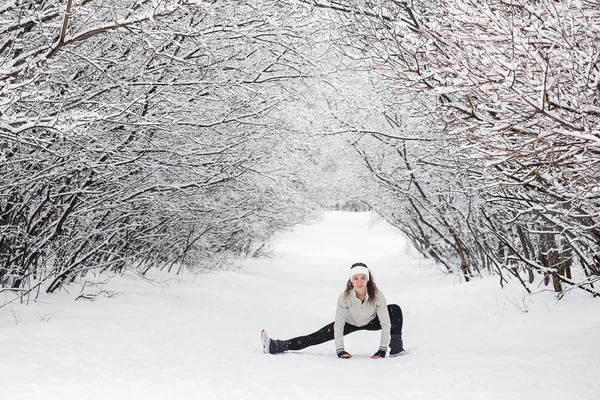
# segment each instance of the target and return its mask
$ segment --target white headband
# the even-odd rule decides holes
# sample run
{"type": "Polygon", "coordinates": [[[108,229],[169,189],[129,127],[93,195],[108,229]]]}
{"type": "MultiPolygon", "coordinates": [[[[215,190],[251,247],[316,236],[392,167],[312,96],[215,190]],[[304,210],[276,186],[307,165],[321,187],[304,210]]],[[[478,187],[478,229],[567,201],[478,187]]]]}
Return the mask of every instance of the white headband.
{"type": "Polygon", "coordinates": [[[367,276],[367,280],[371,279],[370,278],[370,276],[369,269],[365,266],[357,266],[350,269],[350,280],[352,280],[352,277],[357,274],[364,274],[367,276]]]}

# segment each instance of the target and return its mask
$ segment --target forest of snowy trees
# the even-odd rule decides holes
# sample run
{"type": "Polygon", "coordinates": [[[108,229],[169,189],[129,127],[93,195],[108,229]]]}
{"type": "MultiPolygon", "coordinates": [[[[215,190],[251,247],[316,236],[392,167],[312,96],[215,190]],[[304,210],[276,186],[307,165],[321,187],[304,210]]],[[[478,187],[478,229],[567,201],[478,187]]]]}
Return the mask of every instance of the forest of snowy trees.
{"type": "Polygon", "coordinates": [[[363,203],[402,231],[419,251],[466,281],[483,275],[498,274],[500,283],[517,278],[527,290],[541,284],[560,294],[578,288],[599,296],[600,269],[600,1],[541,1],[244,0],[11,0],[0,6],[0,290],[22,297],[44,290],[51,293],[89,272],[160,269],[176,271],[189,265],[216,269],[230,257],[259,255],[273,233],[311,218],[315,211],[340,200],[363,203]]]}
{"type": "MultiPolygon", "coordinates": [[[[557,293],[574,286],[598,295],[594,282],[600,280],[600,196],[600,3],[591,1],[458,1],[429,1],[362,1],[326,3],[337,10],[347,4],[353,24],[345,24],[348,34],[338,43],[348,56],[357,58],[386,78],[388,89],[384,113],[390,126],[388,134],[369,133],[363,143],[355,144],[379,182],[386,190],[387,196],[373,200],[375,209],[406,233],[415,246],[467,280],[487,270],[520,278],[526,288],[539,274],[557,293]]],[[[357,130],[368,130],[369,126],[357,126],[357,130]]]]}

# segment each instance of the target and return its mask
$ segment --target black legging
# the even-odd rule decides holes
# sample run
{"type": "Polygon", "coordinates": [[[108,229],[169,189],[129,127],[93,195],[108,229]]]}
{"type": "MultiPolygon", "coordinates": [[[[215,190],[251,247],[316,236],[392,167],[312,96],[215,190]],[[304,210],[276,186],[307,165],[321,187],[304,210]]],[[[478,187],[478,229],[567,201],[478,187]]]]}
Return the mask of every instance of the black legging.
{"type": "MultiPolygon", "coordinates": [[[[332,322],[315,332],[305,336],[298,337],[288,340],[288,350],[300,350],[310,346],[321,344],[334,339],[334,323],[332,322]]],[[[387,306],[389,312],[391,324],[391,335],[395,335],[402,334],[403,317],[401,308],[395,304],[390,304],[387,306]]],[[[360,330],[365,330],[374,331],[381,330],[381,325],[378,317],[377,316],[366,325],[359,327],[345,322],[344,331],[344,336],[350,333],[360,330]]]]}

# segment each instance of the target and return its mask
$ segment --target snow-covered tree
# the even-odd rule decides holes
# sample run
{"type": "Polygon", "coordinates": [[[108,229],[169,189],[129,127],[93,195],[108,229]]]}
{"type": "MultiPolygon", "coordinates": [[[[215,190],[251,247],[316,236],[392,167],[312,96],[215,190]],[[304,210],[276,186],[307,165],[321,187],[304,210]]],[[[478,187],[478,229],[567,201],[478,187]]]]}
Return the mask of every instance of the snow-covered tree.
{"type": "MultiPolygon", "coordinates": [[[[469,229],[450,229],[440,217],[450,211],[442,211],[434,226],[457,238],[444,254],[451,260],[459,251],[455,243],[467,241],[473,250],[494,237],[492,248],[480,248],[489,264],[503,267],[519,277],[525,271],[530,280],[537,271],[561,293],[564,284],[597,293],[594,284],[600,277],[597,266],[600,247],[598,224],[598,147],[600,135],[600,5],[593,1],[424,1],[305,1],[339,16],[339,27],[345,34],[337,42],[338,48],[385,78],[397,97],[396,110],[412,118],[429,118],[434,136],[443,139],[444,153],[453,155],[441,168],[454,172],[455,178],[448,180],[450,192],[461,194],[442,199],[440,203],[422,203],[421,210],[436,213],[443,207],[457,212],[458,222],[469,229]]],[[[434,161],[424,157],[422,148],[413,151],[414,162],[403,165],[401,150],[396,166],[415,176],[419,160],[434,161]]],[[[412,195],[403,193],[403,202],[415,201],[412,195]]],[[[423,232],[425,238],[445,235],[423,232]]],[[[385,144],[398,149],[398,140],[385,144]]],[[[393,178],[394,184],[407,179],[393,178]]],[[[444,189],[431,187],[436,194],[444,189]]],[[[459,257],[462,269],[465,260],[459,257]]]]}
{"type": "Polygon", "coordinates": [[[12,1],[0,7],[0,232],[0,286],[24,293],[43,286],[49,293],[92,269],[120,271],[131,265],[145,272],[149,267],[178,268],[187,263],[216,268],[222,256],[256,253],[274,231],[298,222],[310,214],[315,197],[299,191],[295,186],[304,185],[312,173],[301,157],[290,157],[296,147],[311,144],[288,132],[289,119],[281,111],[281,103],[312,67],[302,53],[307,46],[303,8],[283,7],[275,1],[186,1],[182,0],[122,1],[69,0],[61,1],[12,1]]]}

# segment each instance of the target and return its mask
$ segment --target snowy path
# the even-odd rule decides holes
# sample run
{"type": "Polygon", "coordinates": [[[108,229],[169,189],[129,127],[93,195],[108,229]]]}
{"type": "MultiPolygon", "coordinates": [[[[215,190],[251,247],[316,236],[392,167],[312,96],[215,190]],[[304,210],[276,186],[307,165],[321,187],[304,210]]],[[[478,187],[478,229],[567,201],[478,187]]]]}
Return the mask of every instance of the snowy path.
{"type": "Polygon", "coordinates": [[[28,307],[15,305],[0,309],[0,399],[22,400],[121,399],[361,399],[367,397],[382,399],[529,399],[597,399],[600,392],[600,345],[597,338],[600,325],[600,301],[575,293],[557,304],[549,292],[525,299],[516,286],[501,291],[495,278],[463,285],[405,252],[401,237],[385,223],[370,223],[370,215],[332,212],[316,225],[302,226],[278,239],[273,259],[245,261],[241,270],[202,275],[165,284],[151,284],[129,276],[115,278],[105,287],[124,294],[94,302],[73,301],[78,289],[52,296],[28,307]],[[330,343],[283,355],[263,355],[258,336],[263,327],[275,338],[288,338],[314,331],[332,320],[337,296],[342,292],[350,263],[364,260],[371,268],[389,303],[400,303],[405,315],[404,343],[410,354],[401,358],[369,359],[378,346],[379,332],[358,332],[346,337],[346,349],[356,357],[349,360],[338,360],[330,343]]]}

